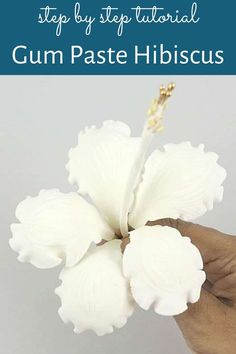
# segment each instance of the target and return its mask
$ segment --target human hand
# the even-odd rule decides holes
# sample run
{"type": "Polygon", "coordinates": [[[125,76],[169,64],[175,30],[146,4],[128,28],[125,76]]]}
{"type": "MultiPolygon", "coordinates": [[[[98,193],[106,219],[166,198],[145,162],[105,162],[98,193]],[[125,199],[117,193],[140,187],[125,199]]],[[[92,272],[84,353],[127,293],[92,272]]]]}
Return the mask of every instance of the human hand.
{"type": "Polygon", "coordinates": [[[170,219],[163,219],[147,223],[151,226],[156,225],[169,226],[178,229],[183,236],[187,236],[191,238],[193,244],[197,246],[202,255],[207,279],[203,286],[200,299],[197,303],[189,305],[188,310],[174,318],[182,332],[189,347],[194,353],[203,354],[236,354],[236,237],[224,234],[216,230],[199,225],[178,220],[170,219]]]}

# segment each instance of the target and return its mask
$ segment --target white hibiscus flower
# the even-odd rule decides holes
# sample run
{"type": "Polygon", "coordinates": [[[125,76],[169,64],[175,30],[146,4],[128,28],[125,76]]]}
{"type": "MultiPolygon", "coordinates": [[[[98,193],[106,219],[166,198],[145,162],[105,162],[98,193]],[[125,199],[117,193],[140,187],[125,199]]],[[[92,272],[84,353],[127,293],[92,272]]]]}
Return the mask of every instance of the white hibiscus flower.
{"type": "Polygon", "coordinates": [[[16,215],[19,222],[11,226],[13,236],[10,241],[10,245],[19,255],[18,259],[23,262],[28,262],[39,268],[51,268],[64,262],[65,266],[60,275],[62,283],[56,290],[61,300],[60,315],[64,322],[72,322],[76,333],[90,329],[101,335],[112,332],[114,327],[122,328],[133,311],[135,302],[146,310],[153,304],[156,312],[163,315],[175,315],[187,310],[187,304],[198,301],[202,285],[205,280],[201,255],[188,237],[182,237],[178,231],[170,227],[154,226],[145,226],[148,221],[166,217],[193,220],[212,208],[215,201],[221,201],[223,193],[222,183],[226,175],[225,170],[217,164],[217,154],[204,152],[204,146],[194,147],[189,143],[173,144],[166,145],[163,151],[155,150],[146,161],[146,152],[154,134],[162,129],[161,121],[167,98],[171,95],[174,85],[169,85],[167,89],[161,88],[160,98],[152,103],[142,137],[131,137],[129,128],[125,123],[106,121],[100,129],[93,127],[80,133],[78,145],[70,151],[68,166],[70,183],[76,183],[80,187],[78,193],[63,194],[57,190],[41,191],[37,197],[28,197],[17,206],[16,215]],[[122,256],[121,247],[121,237],[129,237],[130,241],[122,256]],[[81,196],[89,196],[93,206],[81,196]]]}

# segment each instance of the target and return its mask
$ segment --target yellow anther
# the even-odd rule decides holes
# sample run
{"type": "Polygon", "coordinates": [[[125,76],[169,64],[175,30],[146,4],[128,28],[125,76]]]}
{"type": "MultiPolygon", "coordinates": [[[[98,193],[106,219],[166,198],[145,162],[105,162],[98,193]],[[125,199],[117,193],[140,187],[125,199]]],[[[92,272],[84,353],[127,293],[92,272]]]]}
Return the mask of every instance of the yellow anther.
{"type": "Polygon", "coordinates": [[[155,127],[157,123],[156,119],[152,118],[154,119],[150,118],[148,121],[148,127],[150,128],[155,127]]]}
{"type": "Polygon", "coordinates": [[[148,124],[148,128],[153,130],[151,131],[155,132],[158,132],[163,130],[162,119],[162,114],[166,104],[167,99],[172,96],[172,93],[175,88],[175,83],[171,83],[166,87],[162,85],[159,91],[160,91],[159,98],[153,100],[148,111],[148,118],[149,116],[148,124]]]}

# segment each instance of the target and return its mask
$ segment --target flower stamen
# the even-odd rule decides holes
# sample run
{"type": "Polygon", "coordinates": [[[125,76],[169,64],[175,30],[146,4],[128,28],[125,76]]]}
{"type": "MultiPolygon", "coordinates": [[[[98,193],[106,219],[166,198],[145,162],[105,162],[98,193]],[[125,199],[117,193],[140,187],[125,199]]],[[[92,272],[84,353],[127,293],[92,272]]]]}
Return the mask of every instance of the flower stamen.
{"type": "Polygon", "coordinates": [[[169,97],[171,97],[174,89],[175,89],[175,85],[174,83],[170,83],[166,88],[163,86],[160,87],[160,95],[158,99],[154,99],[152,102],[150,107],[148,111],[148,115],[147,128],[154,133],[160,132],[163,131],[164,127],[162,123],[163,117],[163,113],[166,106],[166,103],[169,97]]]}
{"type": "Polygon", "coordinates": [[[123,203],[120,214],[120,231],[123,237],[127,237],[129,232],[128,227],[128,215],[131,208],[137,192],[138,187],[142,179],[143,172],[146,159],[146,153],[152,141],[154,134],[160,132],[164,129],[162,121],[163,121],[163,114],[166,107],[166,103],[168,98],[172,96],[172,93],[175,88],[175,83],[170,83],[167,87],[161,86],[160,89],[159,97],[153,100],[150,107],[148,111],[148,118],[144,126],[142,136],[141,142],[139,147],[136,159],[134,160],[133,164],[126,188],[123,203]]]}

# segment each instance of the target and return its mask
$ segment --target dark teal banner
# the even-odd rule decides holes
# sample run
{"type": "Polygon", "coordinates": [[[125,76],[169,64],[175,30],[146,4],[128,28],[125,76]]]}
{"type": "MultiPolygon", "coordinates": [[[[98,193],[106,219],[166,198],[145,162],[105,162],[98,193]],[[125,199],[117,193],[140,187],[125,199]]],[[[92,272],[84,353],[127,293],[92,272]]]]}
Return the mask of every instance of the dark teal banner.
{"type": "Polygon", "coordinates": [[[2,1],[1,8],[1,23],[0,74],[41,74],[54,75],[79,74],[83,75],[98,74],[136,74],[140,75],[149,74],[196,74],[219,75],[223,74],[232,75],[236,74],[236,49],[235,32],[236,0],[221,1],[211,0],[200,0],[196,1],[184,0],[149,0],[145,1],[137,0],[126,1],[84,0],[79,1],[61,0],[31,1],[27,0],[19,1],[2,1]]]}

